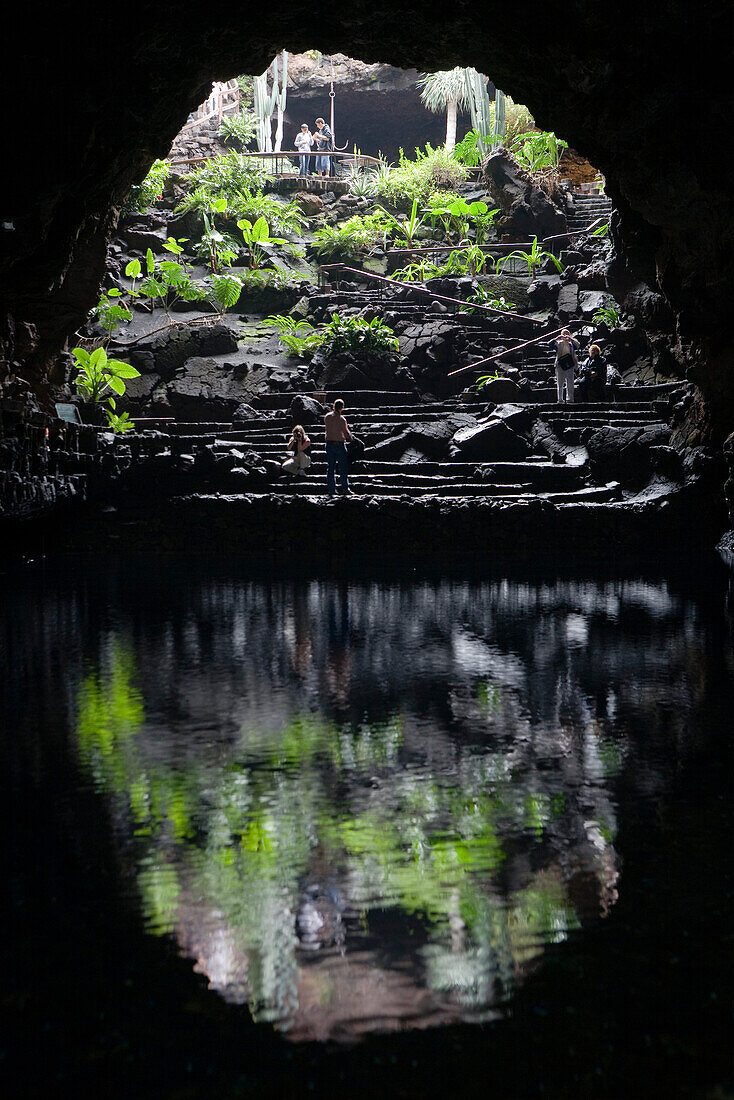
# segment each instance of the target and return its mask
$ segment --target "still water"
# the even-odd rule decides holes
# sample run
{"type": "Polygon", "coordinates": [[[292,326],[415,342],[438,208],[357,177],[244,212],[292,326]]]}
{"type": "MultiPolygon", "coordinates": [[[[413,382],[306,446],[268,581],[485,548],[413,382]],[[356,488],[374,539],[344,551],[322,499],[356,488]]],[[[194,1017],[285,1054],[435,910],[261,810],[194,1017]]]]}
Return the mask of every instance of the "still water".
{"type": "MultiPolygon", "coordinates": [[[[497,1019],[550,950],[573,944],[611,917],[625,894],[625,867],[618,848],[620,820],[629,805],[659,798],[701,743],[695,715],[707,690],[712,631],[700,601],[666,579],[411,581],[256,580],[242,567],[176,563],[169,566],[130,563],[47,576],[40,567],[7,585],[4,658],[11,732],[24,737],[31,724],[41,752],[52,710],[80,780],[106,808],[117,855],[120,894],[132,899],[148,937],[169,937],[218,998],[248,1006],[253,1017],[293,1040],[353,1040],[369,1033],[497,1019]]],[[[732,683],[728,638],[716,662],[732,683]]]]}

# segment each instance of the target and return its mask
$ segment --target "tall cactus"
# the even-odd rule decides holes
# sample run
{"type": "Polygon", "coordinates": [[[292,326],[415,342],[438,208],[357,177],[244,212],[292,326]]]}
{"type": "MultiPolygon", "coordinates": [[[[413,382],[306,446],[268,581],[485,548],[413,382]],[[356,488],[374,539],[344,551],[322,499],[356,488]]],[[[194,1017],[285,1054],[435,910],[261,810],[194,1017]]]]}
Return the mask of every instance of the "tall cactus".
{"type": "Polygon", "coordinates": [[[492,137],[492,149],[496,148],[503,143],[506,132],[506,95],[497,88],[495,102],[495,120],[494,131],[492,137]]]}
{"type": "Polygon", "coordinates": [[[287,95],[287,72],[288,58],[287,51],[283,50],[282,73],[282,86],[279,77],[277,54],[271,66],[273,79],[272,88],[268,88],[268,71],[254,79],[254,111],[257,121],[257,130],[256,135],[259,152],[279,152],[282,144],[283,120],[287,95]],[[277,118],[275,148],[272,139],[272,116],[277,107],[277,118]]]}
{"type": "Polygon", "coordinates": [[[477,134],[477,146],[482,156],[486,156],[490,151],[502,143],[506,128],[506,99],[504,93],[499,90],[496,91],[494,118],[494,125],[492,121],[492,109],[486,85],[486,78],[476,70],[470,68],[465,70],[465,81],[473,128],[477,134]]]}

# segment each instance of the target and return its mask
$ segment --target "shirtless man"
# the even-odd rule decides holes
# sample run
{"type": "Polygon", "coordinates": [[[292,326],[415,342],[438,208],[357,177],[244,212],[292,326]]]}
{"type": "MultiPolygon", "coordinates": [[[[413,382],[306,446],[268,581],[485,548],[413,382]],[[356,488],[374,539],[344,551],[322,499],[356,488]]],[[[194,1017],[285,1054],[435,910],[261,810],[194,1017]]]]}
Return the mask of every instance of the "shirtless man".
{"type": "Polygon", "coordinates": [[[348,459],[346,443],[352,440],[352,436],[342,412],[344,405],[343,399],[337,398],[333,404],[332,410],[324,416],[326,436],[327,480],[327,493],[331,495],[335,492],[335,468],[338,463],[340,478],[340,491],[344,494],[352,494],[348,482],[348,459]]]}

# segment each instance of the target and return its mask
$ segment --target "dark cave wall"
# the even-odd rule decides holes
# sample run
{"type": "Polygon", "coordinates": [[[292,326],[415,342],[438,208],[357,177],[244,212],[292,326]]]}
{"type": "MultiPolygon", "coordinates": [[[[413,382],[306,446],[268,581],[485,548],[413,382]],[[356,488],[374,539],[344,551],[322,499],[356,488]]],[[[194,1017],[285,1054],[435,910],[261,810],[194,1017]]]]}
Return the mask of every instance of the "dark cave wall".
{"type": "Polygon", "coordinates": [[[57,25],[32,6],[10,15],[6,32],[5,103],[19,105],[5,139],[6,157],[0,238],[0,284],[2,335],[7,360],[24,358],[26,373],[39,381],[59,347],[93,304],[101,275],[106,234],[131,183],[138,181],[156,156],[164,156],[188,112],[204,99],[212,79],[226,79],[233,72],[262,71],[280,47],[296,52],[317,44],[321,50],[427,71],[459,65],[474,65],[531,107],[539,125],[554,129],[602,169],[621,214],[617,231],[624,241],[618,275],[620,286],[655,280],[662,295],[656,315],[669,308],[675,354],[728,422],[734,398],[734,346],[728,317],[734,286],[734,196],[731,189],[732,157],[723,140],[734,104],[728,79],[734,18],[729,0],[713,0],[704,11],[679,0],[650,5],[589,0],[554,4],[532,1],[502,10],[462,0],[440,9],[410,0],[356,0],[348,6],[317,0],[306,8],[289,2],[268,13],[267,25],[258,25],[244,4],[240,21],[231,7],[205,9],[189,0],[152,6],[132,1],[122,13],[77,3],[57,25]]]}

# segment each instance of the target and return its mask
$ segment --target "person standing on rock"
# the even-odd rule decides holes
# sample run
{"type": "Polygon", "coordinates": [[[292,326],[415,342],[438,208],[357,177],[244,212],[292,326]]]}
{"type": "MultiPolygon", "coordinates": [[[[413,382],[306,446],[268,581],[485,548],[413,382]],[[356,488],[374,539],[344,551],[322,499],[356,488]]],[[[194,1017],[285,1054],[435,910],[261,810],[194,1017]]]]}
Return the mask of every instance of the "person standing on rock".
{"type": "Polygon", "coordinates": [[[555,351],[555,369],[557,388],[557,398],[559,403],[564,403],[564,387],[566,392],[566,403],[574,403],[574,371],[577,364],[577,352],[580,347],[579,341],[572,337],[569,328],[564,328],[559,336],[551,344],[555,351]]]}
{"type": "Polygon", "coordinates": [[[351,494],[348,481],[348,463],[347,442],[352,440],[352,436],[343,413],[344,401],[339,398],[334,401],[332,410],[324,416],[326,439],[327,477],[327,493],[332,496],[336,490],[335,479],[335,471],[338,464],[340,477],[340,491],[344,494],[351,494]]]}
{"type": "Polygon", "coordinates": [[[295,147],[299,154],[299,177],[308,177],[310,173],[310,154],[314,141],[313,135],[309,130],[308,125],[304,123],[301,126],[300,130],[295,139],[295,147]]]}
{"type": "Polygon", "coordinates": [[[323,154],[332,149],[332,134],[330,129],[323,118],[317,118],[315,122],[318,131],[313,136],[317,148],[317,152],[315,170],[315,174],[324,177],[328,176],[330,172],[330,157],[323,154]]]}
{"type": "Polygon", "coordinates": [[[286,459],[281,468],[286,472],[304,476],[312,461],[308,452],[311,442],[302,425],[295,425],[286,449],[293,452],[293,457],[286,459]]]}

